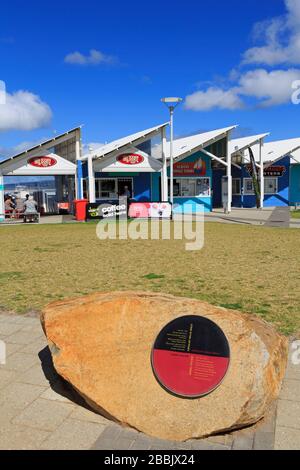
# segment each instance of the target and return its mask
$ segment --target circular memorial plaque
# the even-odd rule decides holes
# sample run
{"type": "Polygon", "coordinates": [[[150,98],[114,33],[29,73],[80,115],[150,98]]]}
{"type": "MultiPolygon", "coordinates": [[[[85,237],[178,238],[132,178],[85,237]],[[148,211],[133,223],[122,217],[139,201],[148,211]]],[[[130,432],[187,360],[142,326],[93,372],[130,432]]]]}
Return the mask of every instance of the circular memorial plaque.
{"type": "Polygon", "coordinates": [[[153,346],[151,360],[154,374],[159,383],[168,391],[175,395],[186,398],[198,398],[210,393],[220,385],[229,367],[230,351],[227,339],[220,327],[210,320],[200,316],[185,316],[176,319],[165,326],[159,334],[153,346]]]}

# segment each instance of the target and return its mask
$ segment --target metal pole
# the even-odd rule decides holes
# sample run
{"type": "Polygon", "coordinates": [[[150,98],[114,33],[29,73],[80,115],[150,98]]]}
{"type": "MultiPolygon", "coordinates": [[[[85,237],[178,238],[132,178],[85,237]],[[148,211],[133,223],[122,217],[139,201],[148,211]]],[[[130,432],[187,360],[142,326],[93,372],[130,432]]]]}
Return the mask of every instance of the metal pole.
{"type": "Polygon", "coordinates": [[[173,140],[174,134],[173,125],[174,107],[172,106],[168,109],[170,109],[170,202],[173,206],[174,199],[173,180],[173,140]]]}
{"type": "Polygon", "coordinates": [[[96,202],[95,195],[95,181],[93,165],[93,155],[90,153],[88,156],[88,181],[89,197],[89,201],[90,203],[94,203],[96,202]]]}
{"type": "Polygon", "coordinates": [[[77,168],[75,180],[76,194],[76,198],[78,199],[82,199],[83,195],[83,190],[82,169],[82,162],[80,158],[81,158],[81,135],[80,130],[76,130],[75,154],[77,168]]]}
{"type": "Polygon", "coordinates": [[[164,126],[161,131],[162,151],[162,159],[163,165],[161,175],[161,186],[162,202],[168,202],[168,182],[167,171],[166,150],[166,130],[164,126]]]}
{"type": "Polygon", "coordinates": [[[229,145],[230,136],[230,132],[228,132],[227,141],[227,175],[228,189],[227,187],[228,192],[227,211],[227,213],[231,213],[232,209],[232,168],[231,166],[232,162],[230,150],[229,145]]]}
{"type": "Polygon", "coordinates": [[[0,173],[0,222],[6,221],[5,220],[5,212],[4,195],[4,180],[2,175],[0,173]]]}
{"type": "Polygon", "coordinates": [[[264,167],[262,151],[262,147],[263,143],[262,140],[260,140],[259,145],[259,150],[260,168],[260,208],[263,209],[264,205],[264,167]]]}

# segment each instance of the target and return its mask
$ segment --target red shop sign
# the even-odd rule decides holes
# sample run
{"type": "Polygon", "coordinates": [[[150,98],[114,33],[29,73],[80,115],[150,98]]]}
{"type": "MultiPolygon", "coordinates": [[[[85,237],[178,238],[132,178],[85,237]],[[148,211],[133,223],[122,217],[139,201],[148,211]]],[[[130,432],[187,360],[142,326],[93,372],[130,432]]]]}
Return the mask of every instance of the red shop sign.
{"type": "Polygon", "coordinates": [[[143,161],[144,163],[144,158],[142,155],[130,153],[126,153],[128,154],[123,154],[117,157],[117,161],[125,165],[137,165],[142,163],[143,161]]]}
{"type": "Polygon", "coordinates": [[[39,156],[37,157],[33,157],[28,160],[28,164],[29,164],[32,166],[39,168],[48,168],[56,165],[57,164],[57,160],[55,158],[47,156],[39,156]]]}
{"type": "MultiPolygon", "coordinates": [[[[278,166],[274,165],[272,166],[270,166],[264,169],[264,176],[267,177],[281,177],[285,174],[286,170],[286,167],[282,165],[283,166],[277,165],[278,166]]],[[[252,176],[253,170],[251,166],[252,165],[246,165],[246,168],[251,177],[252,176]]]]}
{"type": "Polygon", "coordinates": [[[174,176],[204,176],[206,173],[206,163],[203,159],[199,158],[197,161],[191,162],[181,162],[175,163],[174,168],[174,176]]]}

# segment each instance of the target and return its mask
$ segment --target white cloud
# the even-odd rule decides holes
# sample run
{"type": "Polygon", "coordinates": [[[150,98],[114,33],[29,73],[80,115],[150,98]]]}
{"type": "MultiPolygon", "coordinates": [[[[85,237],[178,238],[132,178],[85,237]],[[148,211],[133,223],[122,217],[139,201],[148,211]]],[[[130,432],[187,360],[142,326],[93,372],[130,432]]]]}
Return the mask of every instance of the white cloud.
{"type": "Polygon", "coordinates": [[[64,58],[64,61],[69,64],[78,65],[97,65],[104,64],[111,65],[116,63],[117,61],[116,57],[102,53],[101,51],[95,49],[91,49],[88,55],[85,55],[77,51],[69,54],[64,58]]]}
{"type": "Polygon", "coordinates": [[[92,152],[106,144],[98,142],[92,142],[90,143],[84,143],[82,146],[82,154],[85,155],[89,153],[91,150],[92,152]]]}
{"type": "Polygon", "coordinates": [[[274,70],[269,72],[263,69],[258,69],[256,70],[250,71],[241,76],[239,82],[240,87],[238,92],[243,95],[257,98],[262,106],[271,106],[283,104],[288,102],[291,100],[292,88],[292,83],[295,81],[300,79],[300,69],[278,70],[274,70]]]}
{"type": "Polygon", "coordinates": [[[204,91],[198,91],[186,97],[185,104],[186,109],[197,111],[207,111],[215,108],[232,110],[244,108],[244,97],[253,98],[260,107],[267,107],[286,103],[291,100],[292,88],[292,83],[300,78],[300,69],[279,70],[267,71],[263,69],[256,69],[240,75],[235,86],[225,90],[221,88],[211,87],[204,91]]]}
{"type": "Polygon", "coordinates": [[[187,96],[185,102],[185,108],[190,110],[199,111],[206,111],[214,108],[223,109],[229,109],[231,110],[243,108],[243,104],[237,93],[235,88],[224,90],[220,88],[215,87],[211,87],[204,91],[197,91],[192,94],[187,96]]]}
{"type": "Polygon", "coordinates": [[[12,94],[6,93],[6,100],[5,104],[0,104],[0,131],[14,130],[31,130],[47,126],[51,120],[52,114],[50,107],[45,102],[41,101],[40,97],[27,91],[20,90],[12,94]]]}
{"type": "Polygon", "coordinates": [[[243,64],[264,64],[271,66],[282,64],[300,64],[300,0],[285,0],[287,11],[285,15],[256,24],[254,30],[256,40],[262,40],[263,44],[260,46],[250,48],[243,54],[243,64]]]}
{"type": "Polygon", "coordinates": [[[291,102],[293,90],[293,83],[300,80],[300,69],[292,66],[300,64],[300,0],[284,0],[287,10],[286,14],[257,23],[254,27],[254,40],[262,41],[261,45],[247,50],[243,56],[243,66],[248,65],[248,69],[243,72],[240,66],[232,70],[223,82],[218,80],[215,85],[207,84],[205,89],[203,84],[201,89],[186,97],[185,108],[197,111],[202,111],[214,109],[225,109],[234,110],[244,108],[247,102],[262,107],[276,106],[291,102]],[[255,64],[262,64],[269,67],[267,69],[262,67],[248,70],[255,64]],[[283,67],[278,69],[278,63],[283,67]]]}

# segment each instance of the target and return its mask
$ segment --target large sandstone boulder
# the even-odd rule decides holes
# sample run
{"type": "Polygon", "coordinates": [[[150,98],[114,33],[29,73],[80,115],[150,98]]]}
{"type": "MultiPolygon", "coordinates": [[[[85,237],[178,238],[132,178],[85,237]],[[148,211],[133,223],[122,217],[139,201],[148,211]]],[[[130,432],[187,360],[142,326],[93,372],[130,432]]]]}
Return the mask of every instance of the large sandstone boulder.
{"type": "Polygon", "coordinates": [[[177,441],[202,437],[247,426],[263,418],[273,400],[278,396],[287,363],[287,340],[276,332],[272,326],[257,318],[234,311],[215,307],[200,301],[152,293],[118,292],[96,294],[77,299],[51,303],[42,313],[42,322],[57,372],[73,386],[93,409],[120,422],[153,436],[177,441]],[[208,396],[191,400],[176,397],[162,388],[154,376],[150,359],[152,346],[160,330],[172,320],[185,315],[198,315],[206,317],[221,327],[228,340],[231,353],[230,367],[221,385],[208,396]]]}

